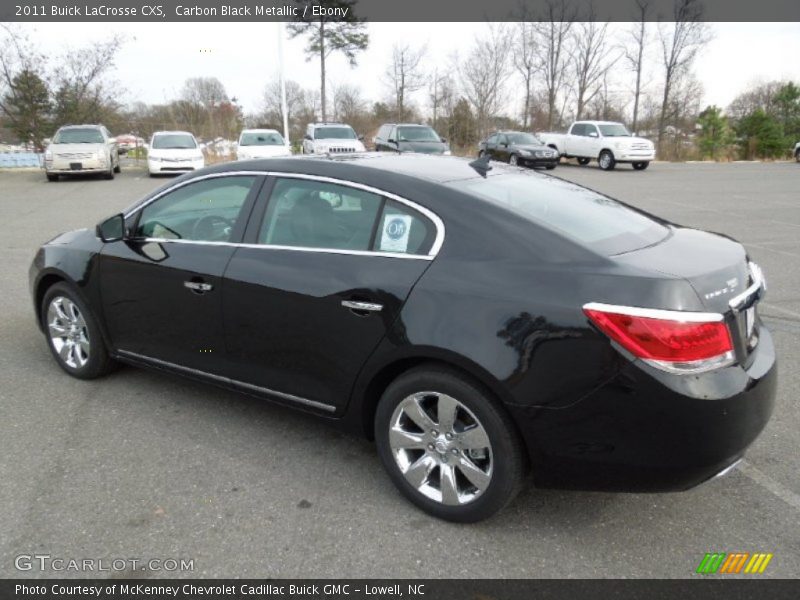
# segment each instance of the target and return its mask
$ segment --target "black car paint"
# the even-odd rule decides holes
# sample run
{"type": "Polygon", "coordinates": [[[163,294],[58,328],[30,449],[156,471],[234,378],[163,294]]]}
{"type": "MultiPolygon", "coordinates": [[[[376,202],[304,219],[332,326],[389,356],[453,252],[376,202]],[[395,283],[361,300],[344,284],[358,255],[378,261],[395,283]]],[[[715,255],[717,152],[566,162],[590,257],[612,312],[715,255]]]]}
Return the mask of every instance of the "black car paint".
{"type": "Polygon", "coordinates": [[[552,167],[558,164],[559,160],[558,154],[552,158],[538,158],[529,155],[525,156],[524,152],[532,152],[550,150],[552,149],[544,144],[523,144],[511,143],[506,137],[505,142],[498,138],[497,142],[493,143],[489,141],[493,136],[503,136],[510,133],[523,133],[521,132],[497,132],[479,143],[479,154],[482,153],[488,154],[492,160],[496,160],[504,162],[510,162],[512,154],[517,157],[518,164],[525,166],[538,167],[552,167]]]}
{"type": "MultiPolygon", "coordinates": [[[[543,228],[538,230],[509,212],[441,184],[451,178],[478,177],[461,159],[374,154],[333,159],[275,159],[218,166],[181,177],[178,182],[213,173],[248,171],[308,174],[357,182],[408,198],[441,216],[446,228],[444,243],[435,260],[312,254],[284,250],[230,246],[218,257],[176,250],[177,244],[164,244],[168,259],[149,259],[141,241],[128,240],[103,244],[90,229],[62,235],[42,247],[31,266],[30,281],[38,315],[44,286],[58,278],[69,280],[96,311],[108,346],[118,352],[117,327],[108,314],[131,314],[142,328],[169,325],[153,319],[179,317],[168,332],[149,331],[141,337],[153,344],[165,343],[161,356],[174,356],[156,363],[116,352],[121,360],[197,378],[331,418],[350,431],[371,436],[372,416],[382,388],[403,370],[426,361],[442,362],[473,376],[496,395],[517,422],[532,460],[536,485],[590,489],[667,490],[694,486],[737,459],[762,429],[773,409],[777,372],[774,348],[768,331],[758,322],[760,344],[750,353],[737,349],[739,364],[712,372],[687,376],[664,373],[631,358],[590,325],[580,308],[588,301],[678,310],[723,312],[722,299],[704,299],[704,280],[743,273],[746,256],[740,245],[724,237],[670,225],[670,238],[652,247],[614,257],[603,256],[543,228]],[[222,305],[198,308],[203,300],[177,283],[188,275],[205,277],[221,287],[222,305]],[[389,307],[385,314],[357,315],[340,305],[340,300],[353,297],[379,301],[389,307]],[[170,260],[177,272],[159,274],[159,283],[175,282],[153,299],[144,298],[152,288],[147,272],[160,271],[170,260]],[[101,282],[122,258],[137,266],[129,275],[116,277],[111,291],[101,282]],[[212,319],[217,310],[222,317],[205,332],[190,331],[190,318],[212,319]],[[312,276],[301,277],[299,269],[309,269],[312,276]]],[[[247,216],[262,214],[271,177],[267,177],[247,216]]],[[[247,240],[246,222],[237,224],[235,242],[247,240]]],[[[553,185],[553,194],[570,194],[570,185],[553,185]]]]}

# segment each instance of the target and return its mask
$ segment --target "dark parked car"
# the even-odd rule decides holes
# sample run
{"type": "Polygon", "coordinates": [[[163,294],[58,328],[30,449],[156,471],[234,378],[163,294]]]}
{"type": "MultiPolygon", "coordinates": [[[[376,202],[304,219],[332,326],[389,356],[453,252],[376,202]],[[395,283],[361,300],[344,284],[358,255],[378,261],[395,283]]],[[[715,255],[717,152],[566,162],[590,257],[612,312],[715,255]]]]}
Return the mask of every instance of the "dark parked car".
{"type": "Polygon", "coordinates": [[[534,135],[529,133],[513,131],[501,131],[493,134],[479,143],[479,156],[488,155],[491,159],[507,162],[513,165],[536,167],[544,167],[549,170],[555,169],[559,161],[559,155],[557,151],[545,145],[534,135]]]}
{"type": "Polygon", "coordinates": [[[445,139],[429,126],[416,124],[383,124],[374,139],[375,151],[410,152],[450,155],[451,151],[445,139]]]}
{"type": "Polygon", "coordinates": [[[537,486],[640,491],[682,490],[703,482],[734,465],[770,419],[777,380],[774,341],[756,312],[765,281],[740,244],[723,236],[677,226],[572,183],[499,165],[489,170],[463,159],[394,153],[261,160],[222,164],[183,176],[96,227],[62,234],[39,249],[29,273],[36,317],[57,363],[69,374],[86,380],[108,373],[117,362],[168,371],[305,410],[374,439],[388,473],[401,492],[424,510],[448,520],[475,521],[489,516],[510,502],[530,471],[537,486]]]}

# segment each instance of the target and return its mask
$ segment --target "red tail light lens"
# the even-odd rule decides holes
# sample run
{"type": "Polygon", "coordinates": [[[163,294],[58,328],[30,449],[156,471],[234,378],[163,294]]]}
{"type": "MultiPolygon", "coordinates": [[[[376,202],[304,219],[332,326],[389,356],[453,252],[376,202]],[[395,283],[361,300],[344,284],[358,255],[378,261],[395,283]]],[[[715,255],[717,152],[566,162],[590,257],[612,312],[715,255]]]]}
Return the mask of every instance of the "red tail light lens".
{"type": "Polygon", "coordinates": [[[637,357],[656,367],[675,372],[701,372],[733,363],[733,347],[729,330],[720,314],[655,310],[590,303],[584,306],[584,312],[599,329],[637,357]]]}

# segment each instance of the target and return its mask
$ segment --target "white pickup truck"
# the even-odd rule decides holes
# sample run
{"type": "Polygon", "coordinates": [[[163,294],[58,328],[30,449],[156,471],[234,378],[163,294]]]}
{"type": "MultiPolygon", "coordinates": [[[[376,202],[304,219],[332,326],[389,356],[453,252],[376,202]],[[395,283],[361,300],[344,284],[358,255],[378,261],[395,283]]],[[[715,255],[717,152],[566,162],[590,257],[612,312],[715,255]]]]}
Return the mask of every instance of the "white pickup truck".
{"type": "Polygon", "coordinates": [[[611,170],[619,163],[631,163],[635,170],[644,170],[655,157],[655,144],[644,138],[634,137],[622,123],[601,121],[576,121],[565,134],[551,133],[537,134],[544,144],[557,150],[563,158],[576,158],[579,164],[586,165],[593,159],[597,161],[602,170],[611,170]]]}

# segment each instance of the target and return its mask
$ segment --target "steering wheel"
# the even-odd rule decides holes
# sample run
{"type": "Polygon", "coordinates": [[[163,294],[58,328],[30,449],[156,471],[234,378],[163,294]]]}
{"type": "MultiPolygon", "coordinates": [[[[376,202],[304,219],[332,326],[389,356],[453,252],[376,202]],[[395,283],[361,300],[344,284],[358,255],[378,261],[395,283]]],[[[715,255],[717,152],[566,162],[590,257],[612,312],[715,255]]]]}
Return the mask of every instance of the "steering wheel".
{"type": "Polygon", "coordinates": [[[192,231],[192,239],[196,240],[213,241],[225,241],[229,236],[233,222],[218,215],[208,215],[197,220],[194,225],[192,231]],[[217,226],[224,225],[221,229],[217,226]]]}

